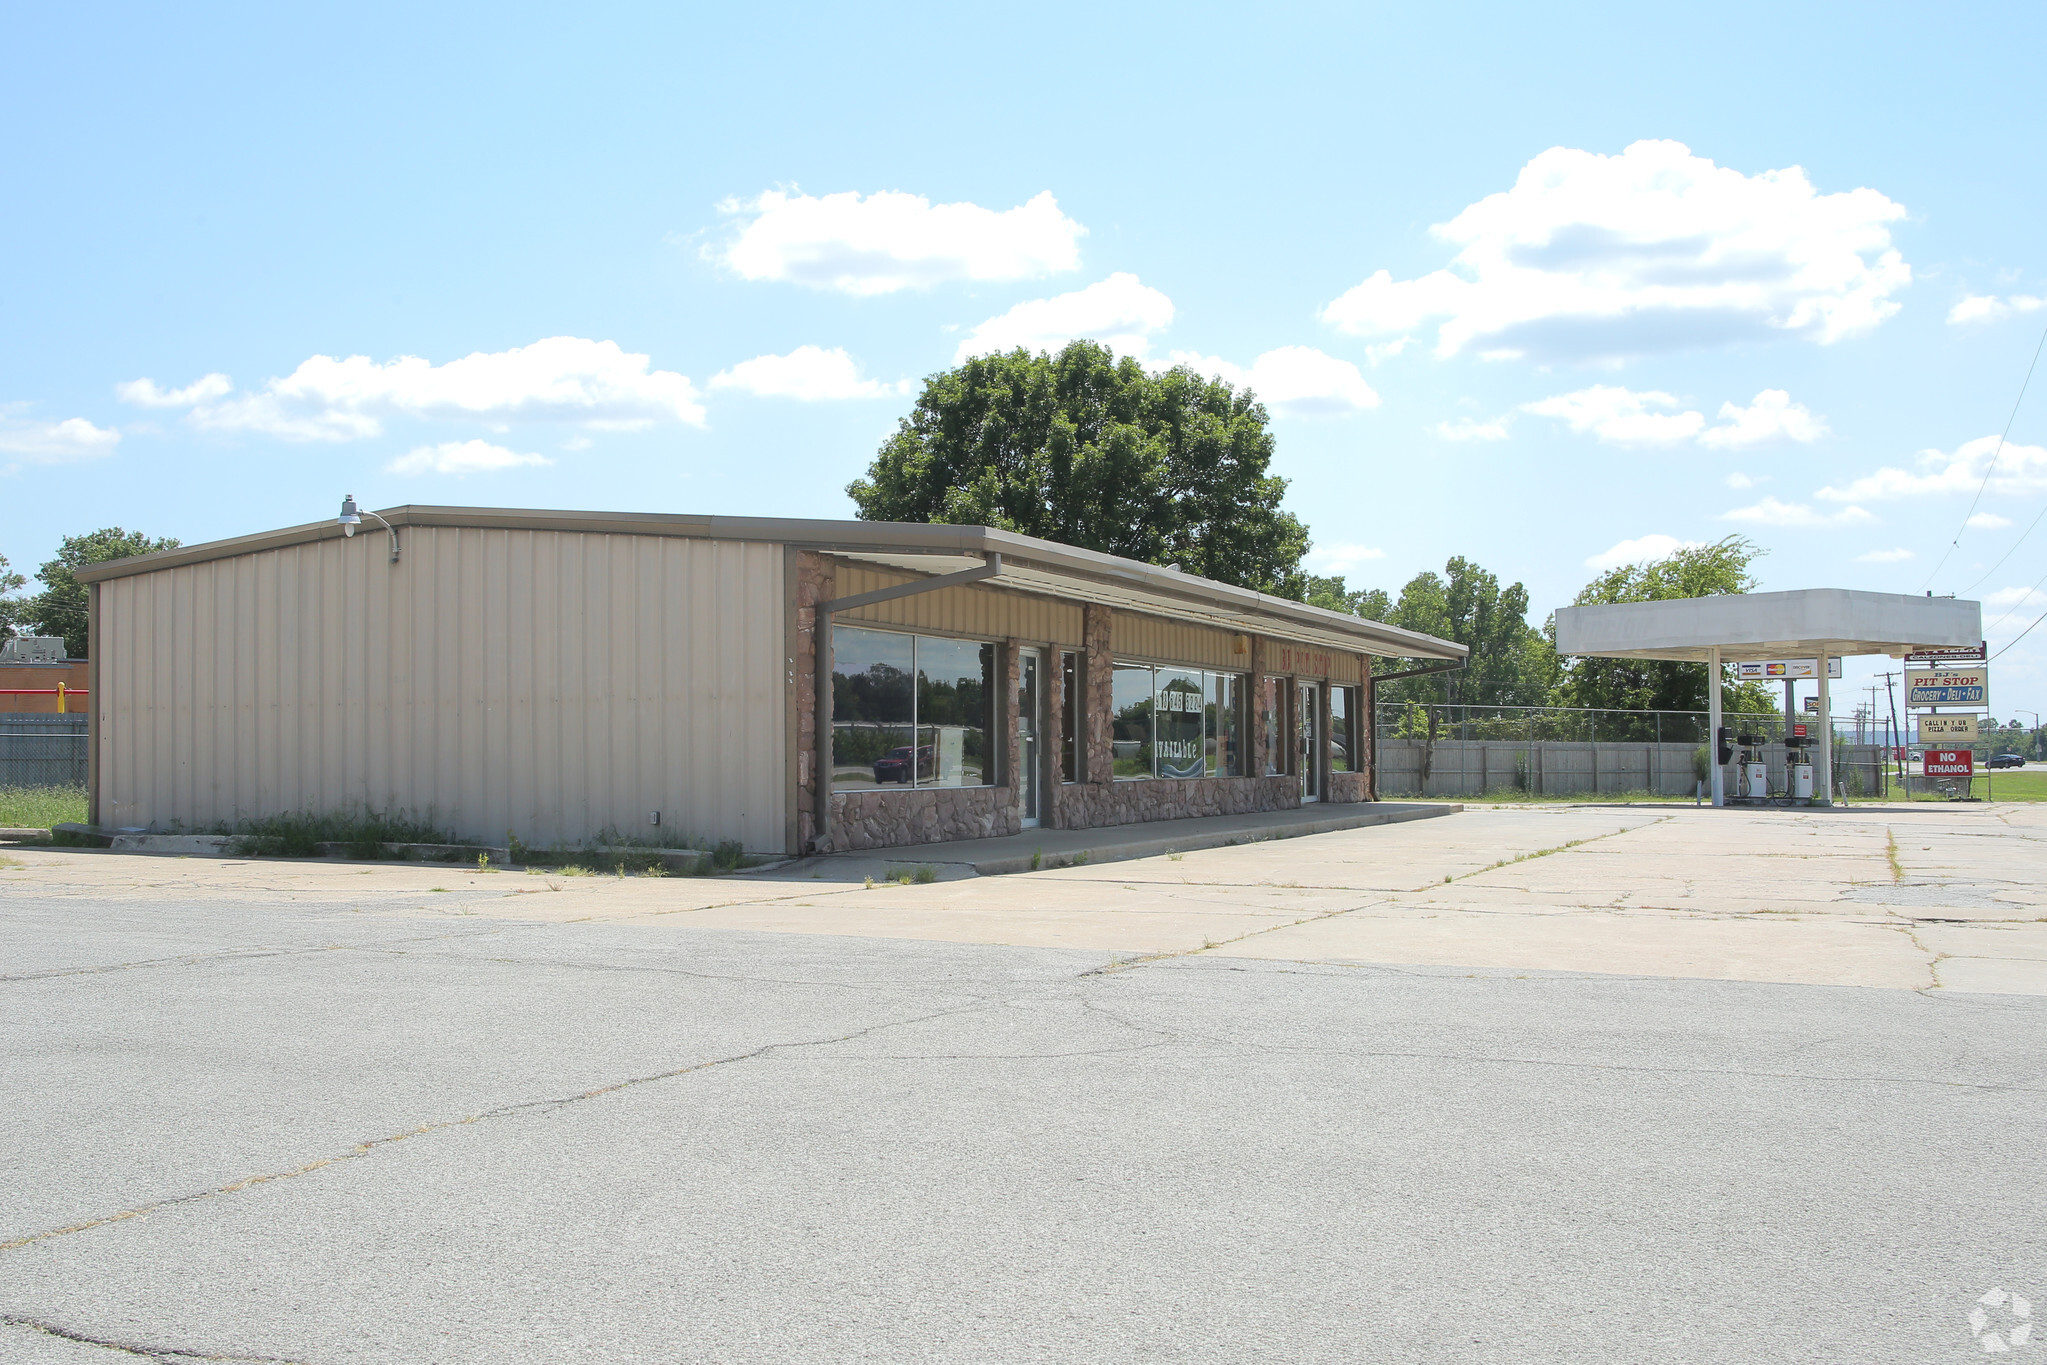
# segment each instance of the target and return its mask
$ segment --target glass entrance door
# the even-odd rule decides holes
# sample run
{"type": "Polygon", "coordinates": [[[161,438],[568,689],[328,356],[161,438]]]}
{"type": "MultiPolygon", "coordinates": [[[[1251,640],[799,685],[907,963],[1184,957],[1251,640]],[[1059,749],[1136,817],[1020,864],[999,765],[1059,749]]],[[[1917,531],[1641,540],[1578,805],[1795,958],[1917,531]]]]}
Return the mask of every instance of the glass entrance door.
{"type": "Polygon", "coordinates": [[[1040,820],[1040,795],[1042,782],[1040,744],[1042,725],[1042,656],[1037,650],[1022,650],[1020,654],[1018,713],[1017,723],[1019,742],[1018,794],[1022,827],[1038,827],[1040,820]]]}
{"type": "Polygon", "coordinates": [[[1318,801],[1322,794],[1321,747],[1319,740],[1319,724],[1321,685],[1315,682],[1299,682],[1296,689],[1298,720],[1299,755],[1298,766],[1302,783],[1302,799],[1304,803],[1318,801]]]}

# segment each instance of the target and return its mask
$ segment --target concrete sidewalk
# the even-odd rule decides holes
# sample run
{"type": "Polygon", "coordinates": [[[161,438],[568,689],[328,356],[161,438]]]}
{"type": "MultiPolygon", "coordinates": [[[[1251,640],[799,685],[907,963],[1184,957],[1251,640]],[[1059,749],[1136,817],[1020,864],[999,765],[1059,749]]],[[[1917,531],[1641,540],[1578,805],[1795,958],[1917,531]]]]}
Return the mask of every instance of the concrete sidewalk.
{"type": "Polygon", "coordinates": [[[1249,814],[1152,821],[1128,825],[1082,829],[1028,829],[1018,835],[834,854],[803,861],[806,869],[882,861],[892,865],[959,865],[985,876],[1103,863],[1378,826],[1449,815],[1462,811],[1462,805],[1437,802],[1366,802],[1307,806],[1294,809],[1249,814]]]}

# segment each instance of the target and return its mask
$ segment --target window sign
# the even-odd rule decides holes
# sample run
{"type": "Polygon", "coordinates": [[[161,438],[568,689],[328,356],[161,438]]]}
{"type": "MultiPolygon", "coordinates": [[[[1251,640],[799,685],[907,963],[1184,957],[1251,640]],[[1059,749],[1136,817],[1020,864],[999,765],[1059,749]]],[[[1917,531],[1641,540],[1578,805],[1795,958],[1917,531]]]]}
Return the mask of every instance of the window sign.
{"type": "Polygon", "coordinates": [[[1118,663],[1114,669],[1112,735],[1115,777],[1119,780],[1243,775],[1242,744],[1245,681],[1242,675],[1212,673],[1196,669],[1118,663]]]}
{"type": "Polygon", "coordinates": [[[1206,775],[1204,728],[1205,713],[1204,678],[1200,671],[1157,669],[1154,715],[1157,773],[1160,778],[1192,778],[1206,775]]]}
{"type": "Polygon", "coordinates": [[[989,785],[994,779],[987,746],[990,710],[995,699],[993,644],[833,625],[832,786],[848,790],[899,785],[919,787],[989,785]]]}

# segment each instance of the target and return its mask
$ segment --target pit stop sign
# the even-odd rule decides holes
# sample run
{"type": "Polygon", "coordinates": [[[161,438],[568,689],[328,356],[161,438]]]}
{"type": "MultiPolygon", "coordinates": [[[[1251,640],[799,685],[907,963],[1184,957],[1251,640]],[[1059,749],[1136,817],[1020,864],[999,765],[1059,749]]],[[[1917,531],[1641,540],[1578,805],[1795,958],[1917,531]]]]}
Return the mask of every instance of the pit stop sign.
{"type": "Polygon", "coordinates": [[[1973,773],[1973,750],[1931,749],[1925,751],[1923,771],[1926,777],[1971,777],[1973,773]]]}

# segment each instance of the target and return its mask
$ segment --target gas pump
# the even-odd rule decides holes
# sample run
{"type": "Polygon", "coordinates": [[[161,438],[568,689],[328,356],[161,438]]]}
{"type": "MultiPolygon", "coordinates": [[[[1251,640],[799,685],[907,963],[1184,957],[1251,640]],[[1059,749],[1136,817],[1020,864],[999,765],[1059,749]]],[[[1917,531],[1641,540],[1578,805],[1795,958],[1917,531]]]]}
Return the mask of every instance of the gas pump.
{"type": "Polygon", "coordinates": [[[1768,770],[1762,751],[1767,739],[1759,734],[1742,733],[1735,736],[1739,750],[1738,767],[1739,771],[1738,794],[1745,799],[1766,800],[1769,796],[1768,770]]]}
{"type": "Polygon", "coordinates": [[[1811,801],[1814,795],[1814,767],[1810,750],[1815,741],[1811,735],[1794,735],[1786,738],[1787,766],[1789,777],[1789,797],[1811,801]]]}

